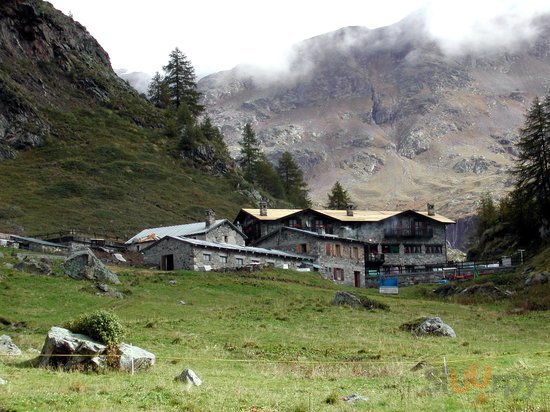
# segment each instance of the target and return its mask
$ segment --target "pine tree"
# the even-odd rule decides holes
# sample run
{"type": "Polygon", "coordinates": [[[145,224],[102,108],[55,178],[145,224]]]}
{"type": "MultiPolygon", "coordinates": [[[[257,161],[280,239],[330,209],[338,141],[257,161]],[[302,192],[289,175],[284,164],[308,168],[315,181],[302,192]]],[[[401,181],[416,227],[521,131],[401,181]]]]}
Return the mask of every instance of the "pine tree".
{"type": "Polygon", "coordinates": [[[516,186],[514,190],[522,193],[522,198],[532,199],[535,206],[533,213],[538,222],[547,225],[550,221],[550,95],[542,102],[536,97],[527,113],[524,126],[520,132],[520,138],[517,144],[518,155],[513,173],[516,178],[516,186]]]}
{"type": "Polygon", "coordinates": [[[339,181],[336,181],[330,192],[331,193],[327,193],[329,202],[328,201],[327,207],[328,209],[339,210],[346,209],[347,205],[351,202],[351,198],[348,192],[342,186],[339,181]]]}
{"type": "Polygon", "coordinates": [[[162,77],[159,72],[156,72],[151,81],[148,88],[147,95],[149,101],[159,108],[166,108],[169,103],[169,97],[168,88],[166,83],[162,77]]]}
{"type": "Polygon", "coordinates": [[[243,171],[245,179],[251,182],[256,181],[256,165],[261,159],[261,155],[260,142],[257,138],[253,129],[250,123],[246,123],[243,129],[242,135],[242,139],[239,143],[241,147],[240,152],[241,156],[239,160],[239,164],[243,171]]]}
{"type": "Polygon", "coordinates": [[[293,159],[292,155],[288,152],[284,152],[279,160],[277,168],[277,172],[281,178],[286,198],[293,204],[298,207],[309,207],[311,204],[308,194],[308,188],[303,176],[303,172],[293,159]]]}
{"type": "Polygon", "coordinates": [[[178,109],[182,103],[186,103],[192,113],[197,117],[205,108],[199,102],[201,95],[198,91],[195,79],[195,74],[193,66],[184,54],[177,48],[169,54],[169,61],[167,65],[163,67],[165,74],[165,81],[168,88],[170,100],[178,109]]]}

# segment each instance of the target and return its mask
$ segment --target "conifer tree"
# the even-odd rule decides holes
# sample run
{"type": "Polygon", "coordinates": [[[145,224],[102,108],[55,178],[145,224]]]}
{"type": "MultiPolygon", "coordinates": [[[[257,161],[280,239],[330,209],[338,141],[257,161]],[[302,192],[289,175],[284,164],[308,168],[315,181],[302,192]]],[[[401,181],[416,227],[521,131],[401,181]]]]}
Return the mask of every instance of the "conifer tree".
{"type": "Polygon", "coordinates": [[[302,170],[300,168],[296,163],[290,153],[287,151],[284,152],[279,160],[278,165],[276,170],[280,177],[287,199],[293,204],[298,207],[309,207],[311,204],[308,194],[308,186],[304,179],[302,170]]]}
{"type": "Polygon", "coordinates": [[[327,207],[328,209],[339,210],[345,209],[350,202],[351,202],[351,198],[348,192],[342,186],[339,181],[336,181],[330,192],[331,193],[327,193],[329,202],[328,201],[327,207]]]}
{"type": "Polygon", "coordinates": [[[169,97],[168,88],[166,83],[162,77],[159,72],[156,72],[151,81],[148,88],[147,95],[148,99],[158,108],[166,108],[169,103],[169,97]]]}
{"type": "Polygon", "coordinates": [[[182,103],[186,103],[192,113],[196,116],[200,114],[204,108],[199,102],[201,95],[197,89],[197,85],[195,81],[195,74],[194,69],[191,63],[183,53],[177,47],[169,54],[169,61],[167,65],[163,67],[165,74],[165,81],[168,88],[170,100],[178,109],[182,103]]]}
{"type": "Polygon", "coordinates": [[[532,211],[538,222],[546,225],[550,224],[550,94],[542,102],[536,97],[527,113],[524,126],[520,132],[520,138],[517,144],[518,155],[513,173],[516,179],[515,191],[522,193],[522,198],[531,199],[536,209],[532,211]]]}
{"type": "Polygon", "coordinates": [[[257,138],[255,133],[250,123],[246,123],[243,129],[242,135],[242,139],[239,143],[241,147],[240,152],[241,155],[239,160],[239,164],[243,170],[244,176],[248,181],[252,182],[256,180],[256,164],[260,161],[262,153],[260,147],[260,142],[257,138]]]}

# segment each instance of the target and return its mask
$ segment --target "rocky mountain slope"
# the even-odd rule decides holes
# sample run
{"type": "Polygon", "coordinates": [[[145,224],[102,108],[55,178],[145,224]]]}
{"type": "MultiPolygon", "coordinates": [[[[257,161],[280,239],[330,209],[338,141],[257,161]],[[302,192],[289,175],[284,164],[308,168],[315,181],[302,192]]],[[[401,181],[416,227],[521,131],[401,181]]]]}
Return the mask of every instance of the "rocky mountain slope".
{"type": "Polygon", "coordinates": [[[481,193],[488,190],[498,197],[505,192],[512,182],[507,174],[515,152],[514,144],[526,110],[534,96],[544,94],[550,86],[550,18],[546,16],[533,22],[537,37],[519,41],[514,46],[459,55],[447,55],[427,31],[423,14],[417,13],[391,26],[372,30],[362,27],[348,27],[304,41],[296,46],[288,69],[275,74],[263,72],[253,67],[239,67],[205,77],[199,83],[214,123],[220,125],[234,153],[238,152],[239,126],[248,121],[252,122],[269,157],[275,161],[284,150],[289,150],[304,169],[315,202],[322,205],[330,188],[337,179],[348,189],[359,208],[390,209],[409,207],[424,208],[427,201],[434,202],[439,211],[455,219],[472,214],[481,193]]]}
{"type": "Polygon", "coordinates": [[[104,233],[129,237],[146,226],[177,224],[202,219],[205,208],[214,208],[218,216],[232,218],[248,198],[236,189],[237,182],[230,176],[216,176],[189,166],[189,162],[177,157],[177,138],[169,138],[162,132],[165,116],[113,72],[107,53],[81,25],[42,0],[3,0],[0,4],[0,231],[33,235],[39,233],[75,228],[94,233],[104,233]]]}

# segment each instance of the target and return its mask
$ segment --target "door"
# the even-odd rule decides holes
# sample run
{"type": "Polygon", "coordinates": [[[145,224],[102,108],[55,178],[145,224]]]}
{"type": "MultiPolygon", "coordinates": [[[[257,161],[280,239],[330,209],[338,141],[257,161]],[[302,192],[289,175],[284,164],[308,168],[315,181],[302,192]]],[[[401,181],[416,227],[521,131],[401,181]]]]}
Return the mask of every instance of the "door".
{"type": "Polygon", "coordinates": [[[162,255],[161,260],[161,270],[171,271],[174,270],[174,263],[173,254],[169,254],[171,255],[162,255]]]}
{"type": "Polygon", "coordinates": [[[354,286],[356,287],[360,287],[360,272],[358,271],[354,271],[354,286]]]}

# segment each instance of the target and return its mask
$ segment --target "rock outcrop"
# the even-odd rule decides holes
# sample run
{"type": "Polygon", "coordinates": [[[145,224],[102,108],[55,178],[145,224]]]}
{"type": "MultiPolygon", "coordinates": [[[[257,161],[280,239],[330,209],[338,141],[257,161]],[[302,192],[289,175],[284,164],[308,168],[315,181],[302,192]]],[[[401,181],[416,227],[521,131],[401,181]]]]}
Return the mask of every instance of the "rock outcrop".
{"type": "Polygon", "coordinates": [[[93,253],[90,249],[87,249],[76,252],[67,258],[67,259],[62,266],[63,271],[70,277],[79,280],[92,280],[102,282],[108,282],[116,284],[120,284],[120,281],[117,276],[106,267],[93,253]]]}

